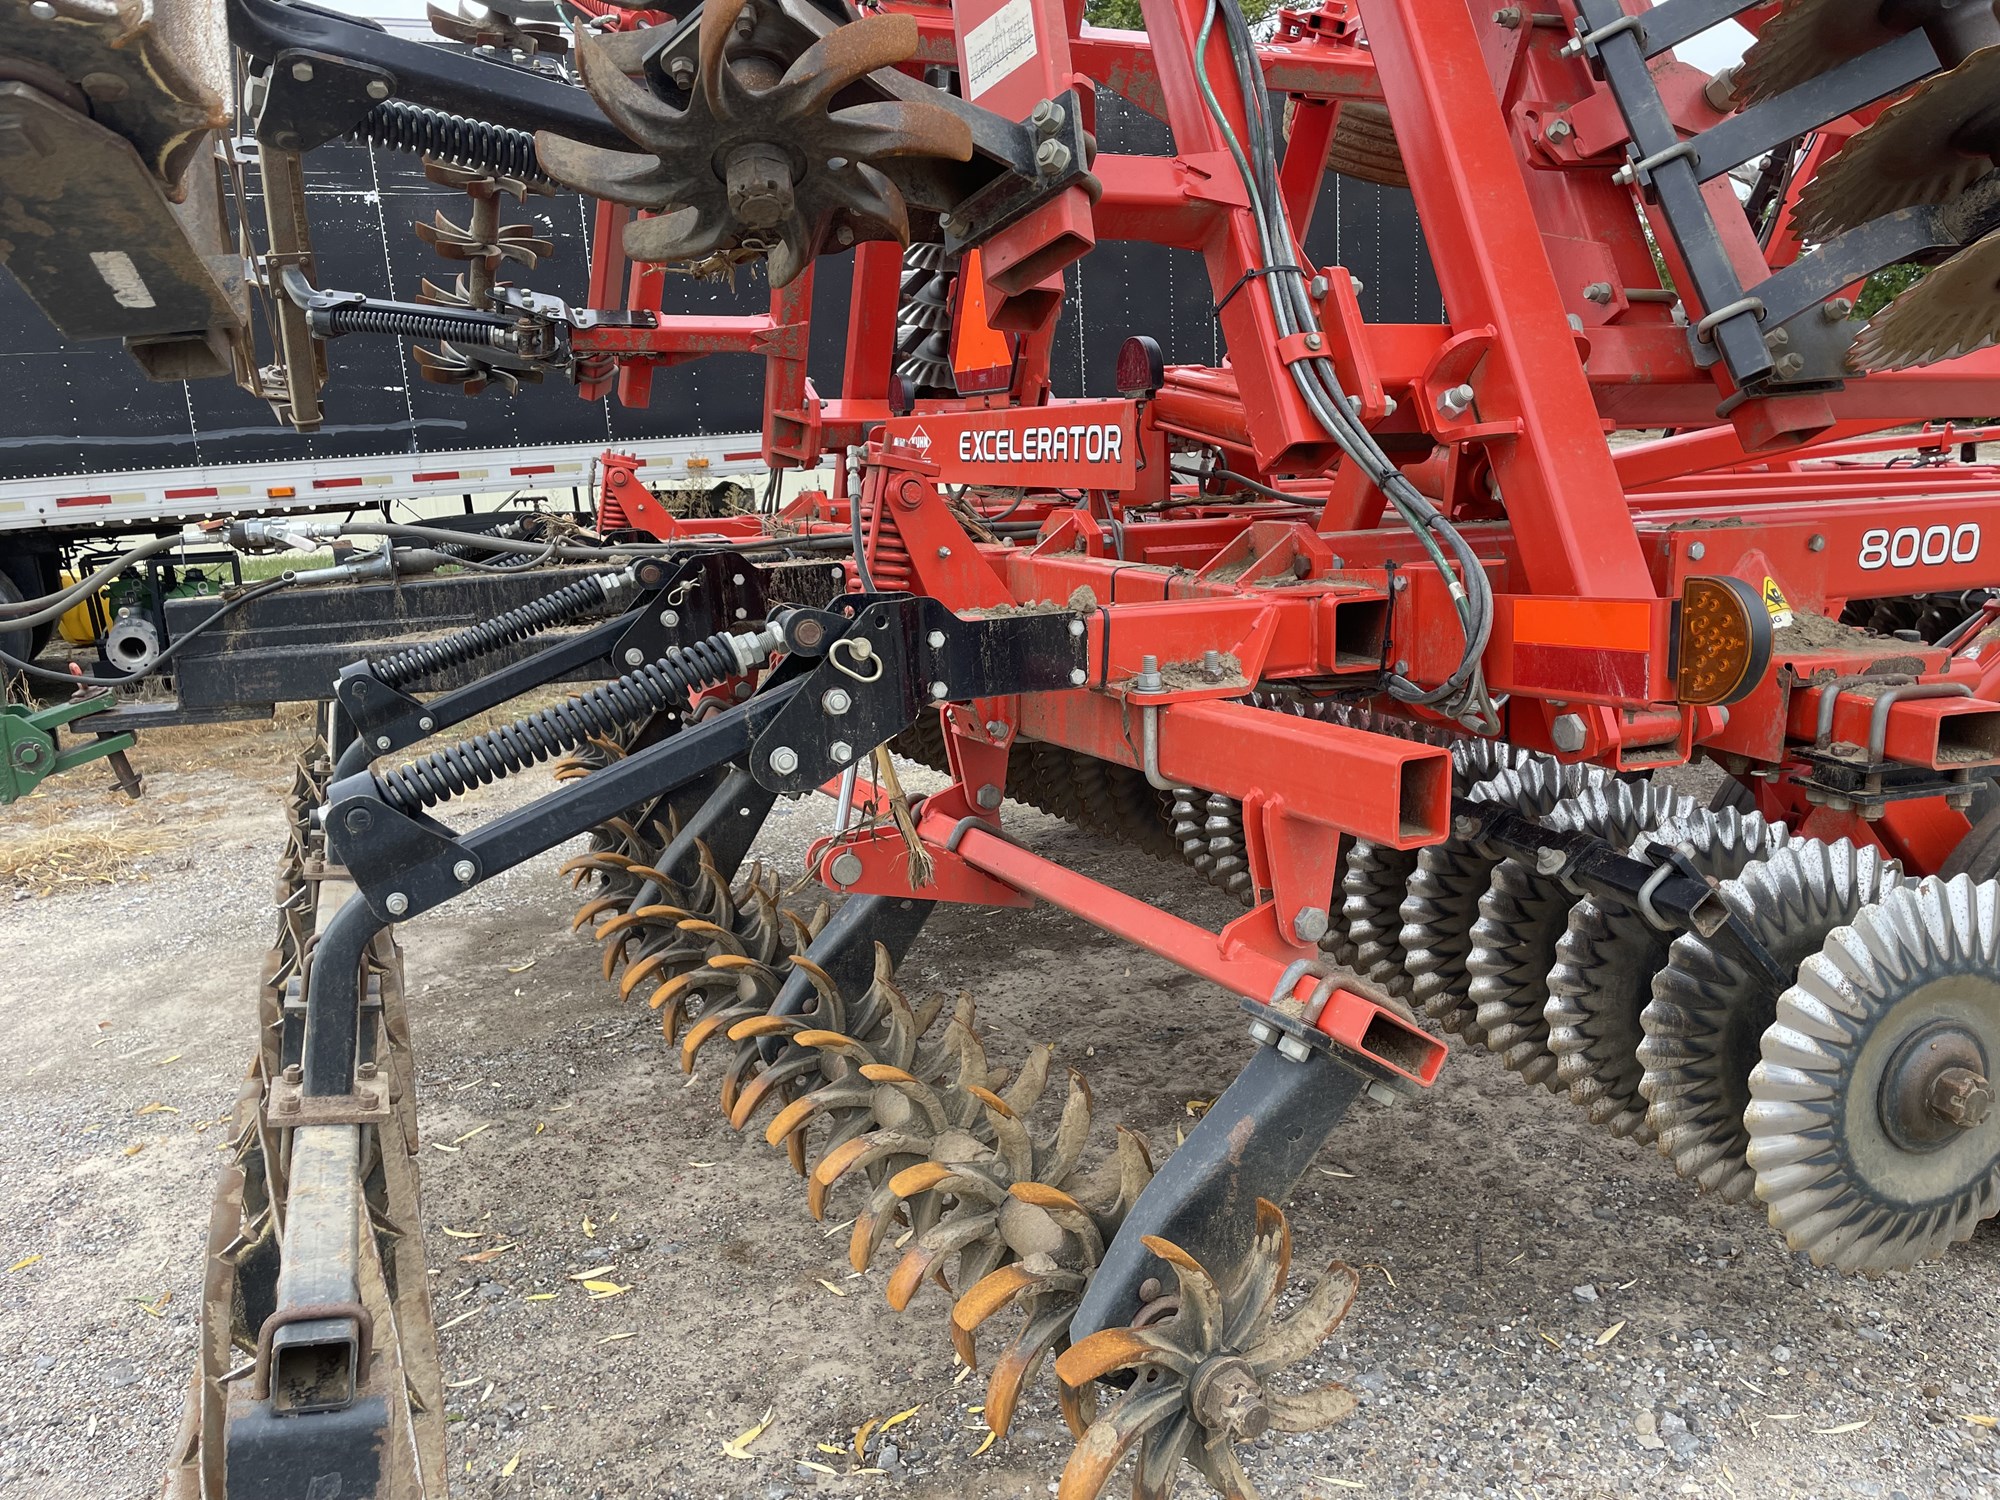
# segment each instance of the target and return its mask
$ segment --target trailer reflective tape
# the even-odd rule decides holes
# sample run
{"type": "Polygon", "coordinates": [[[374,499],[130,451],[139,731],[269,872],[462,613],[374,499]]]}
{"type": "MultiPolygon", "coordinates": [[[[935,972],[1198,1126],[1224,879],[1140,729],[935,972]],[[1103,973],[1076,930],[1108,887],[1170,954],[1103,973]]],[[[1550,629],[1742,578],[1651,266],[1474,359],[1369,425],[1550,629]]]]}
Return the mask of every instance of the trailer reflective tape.
{"type": "Polygon", "coordinates": [[[509,474],[516,477],[523,477],[547,474],[552,474],[557,471],[554,464],[540,465],[515,466],[509,469],[509,474]]]}
{"type": "Polygon", "coordinates": [[[362,486],[365,481],[360,477],[318,479],[312,480],[312,488],[316,490],[352,488],[362,486]]]}
{"type": "Polygon", "coordinates": [[[164,493],[164,498],[170,501],[177,500],[218,497],[219,491],[213,486],[181,489],[167,489],[164,493]]]}
{"type": "Polygon", "coordinates": [[[460,477],[458,470],[447,471],[416,472],[411,475],[411,483],[428,483],[448,481],[457,481],[460,477]]]}
{"type": "Polygon", "coordinates": [[[1515,602],[1513,612],[1513,678],[1519,688],[1644,699],[1648,693],[1653,606],[1645,601],[1572,600],[1522,598],[1515,602]]]}
{"type": "Polygon", "coordinates": [[[107,505],[112,503],[113,496],[109,494],[90,495],[58,498],[55,503],[58,509],[63,509],[87,506],[107,505]]]}
{"type": "Polygon", "coordinates": [[[760,450],[745,452],[725,452],[722,456],[723,462],[738,462],[759,460],[764,456],[760,450]]]}

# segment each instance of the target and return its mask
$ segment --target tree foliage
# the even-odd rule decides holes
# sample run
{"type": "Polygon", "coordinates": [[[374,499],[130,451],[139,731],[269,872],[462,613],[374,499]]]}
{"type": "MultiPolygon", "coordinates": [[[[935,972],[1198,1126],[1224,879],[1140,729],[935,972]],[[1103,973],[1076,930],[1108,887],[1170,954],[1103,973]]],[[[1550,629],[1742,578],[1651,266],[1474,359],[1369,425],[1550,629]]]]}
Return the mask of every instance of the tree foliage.
{"type": "MultiPolygon", "coordinates": [[[[1086,0],[1085,19],[1092,24],[1110,28],[1142,31],[1146,29],[1139,0],[1086,0]]],[[[1278,0],[1239,0],[1240,8],[1247,22],[1255,29],[1276,11],[1278,0]]]]}

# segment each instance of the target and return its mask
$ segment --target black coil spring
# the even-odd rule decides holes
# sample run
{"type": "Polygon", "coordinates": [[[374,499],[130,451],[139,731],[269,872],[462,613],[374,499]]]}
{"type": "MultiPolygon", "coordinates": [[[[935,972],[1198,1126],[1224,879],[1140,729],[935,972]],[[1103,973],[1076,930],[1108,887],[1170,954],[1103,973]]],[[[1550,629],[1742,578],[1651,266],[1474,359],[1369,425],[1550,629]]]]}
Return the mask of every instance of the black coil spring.
{"type": "Polygon", "coordinates": [[[545,183],[553,181],[539,167],[532,133],[391,99],[375,104],[351,134],[383,148],[418,155],[428,155],[456,165],[485,170],[494,174],[545,183]]]}
{"type": "Polygon", "coordinates": [[[506,327],[445,312],[434,314],[362,306],[358,307],[335,307],[327,311],[325,335],[331,337],[357,332],[390,334],[415,339],[433,339],[461,344],[494,346],[500,343],[508,331],[506,327]]]}
{"type": "Polygon", "coordinates": [[[417,645],[370,663],[370,672],[385,685],[396,687],[437,674],[526,639],[602,604],[607,596],[603,583],[594,575],[574,581],[542,597],[432,643],[417,645]]]}
{"type": "Polygon", "coordinates": [[[729,633],[716,633],[686,648],[675,648],[661,658],[579,696],[431,754],[397,770],[375,775],[378,794],[403,812],[414,812],[576,747],[593,735],[607,735],[640,722],[649,714],[671,706],[695,690],[724,681],[741,670],[729,633]]]}

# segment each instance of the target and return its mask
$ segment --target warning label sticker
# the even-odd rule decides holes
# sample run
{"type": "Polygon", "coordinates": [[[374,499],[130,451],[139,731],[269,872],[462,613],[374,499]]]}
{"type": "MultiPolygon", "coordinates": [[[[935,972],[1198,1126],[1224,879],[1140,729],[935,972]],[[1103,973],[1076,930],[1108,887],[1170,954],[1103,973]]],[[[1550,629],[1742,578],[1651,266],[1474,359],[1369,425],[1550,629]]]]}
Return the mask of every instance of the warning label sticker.
{"type": "Polygon", "coordinates": [[[965,37],[969,97],[976,100],[1033,57],[1038,49],[1033,12],[1029,0],[1007,0],[994,14],[972,27],[965,37]]]}
{"type": "Polygon", "coordinates": [[[1763,580],[1762,599],[1772,620],[1773,628],[1784,629],[1793,623],[1793,612],[1786,597],[1775,580],[1767,575],[1763,580]]]}

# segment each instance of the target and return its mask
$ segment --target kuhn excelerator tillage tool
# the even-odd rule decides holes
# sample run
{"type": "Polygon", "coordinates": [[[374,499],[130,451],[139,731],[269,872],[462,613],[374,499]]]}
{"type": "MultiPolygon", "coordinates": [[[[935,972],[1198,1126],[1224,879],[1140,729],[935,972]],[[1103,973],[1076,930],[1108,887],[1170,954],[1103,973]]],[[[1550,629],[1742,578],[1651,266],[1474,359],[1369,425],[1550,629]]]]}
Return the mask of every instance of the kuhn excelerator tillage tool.
{"type": "MultiPolygon", "coordinates": [[[[174,1493],[236,1499],[294,1494],[304,1456],[346,1496],[443,1493],[441,1405],[416,1214],[408,1034],[392,927],[565,840],[607,980],[655,1009],[683,1067],[716,1060],[727,1119],[787,1154],[814,1216],[853,1213],[852,1264],[888,1266],[890,1303],[935,1305],[1001,1433],[1029,1381],[1051,1379],[1078,1440],[1060,1493],[1089,1500],[1129,1455],[1136,1496],[1166,1496],[1191,1468],[1225,1496],[1253,1494],[1237,1444],[1339,1419],[1351,1398],[1287,1382],[1353,1302],[1356,1277],[1337,1262],[1279,1319],[1292,1248],[1281,1204],[1344,1113],[1432,1089],[1453,1035],[1621,1135],[1654,1141],[1695,1188],[1763,1205],[1789,1245],[1838,1270],[1878,1275],[1944,1252],[2000,1207],[2000,603],[2000,472],[1946,416],[2000,408],[2000,21],[1990,0],[1547,0],[1325,0],[1256,35],[1233,0],[1144,0],[1145,33],[1096,28],[1060,0],[706,0],[687,14],[515,1],[447,22],[518,61],[435,50],[281,0],[234,0],[204,49],[118,0],[0,0],[0,111],[47,152],[0,158],[10,198],[49,232],[6,231],[7,262],[67,329],[125,335],[156,366],[229,365],[302,426],[317,420],[327,338],[374,333],[425,339],[424,372],[472,391],[554,373],[639,404],[657,367],[722,352],[764,359],[767,460],[833,475],[780,510],[678,522],[607,463],[602,539],[625,554],[494,620],[342,673],[326,743],[297,785],[261,1046],[212,1240],[204,1347],[174,1493]],[[1047,901],[1241,996],[1254,1047],[1240,1074],[1169,1157],[1094,1118],[1090,1088],[1049,1053],[990,1059],[971,1011],[905,996],[894,973],[938,902],[1016,906],[1047,901]],[[425,231],[465,274],[410,305],[316,285],[297,189],[300,152],[350,134],[428,155],[473,207],[425,231]],[[1137,327],[1099,395],[1054,398],[1048,360],[1067,267],[1114,239],[1173,247],[1205,262],[1227,361],[1173,366],[1137,327]],[[1449,315],[1439,324],[1372,323],[1354,278],[1301,252],[1328,171],[1410,188],[1449,315]],[[1187,862],[1246,908],[1218,933],[1104,887],[1008,838],[1008,797],[1187,862]],[[554,183],[598,199],[589,308],[496,279],[547,250],[496,205],[554,183]],[[824,790],[833,815],[810,866],[839,909],[792,910],[750,856],[774,799],[824,790]],[[202,146],[235,118],[253,135],[265,203],[246,282],[217,277],[214,204],[241,189],[241,154],[202,146]],[[849,337],[837,396],[805,378],[816,259],[852,252],[849,337]],[[392,770],[373,763],[595,662],[622,676],[392,770]],[[768,313],[664,312],[661,268],[769,277],[768,313]],[[553,759],[555,789],[476,829],[445,820],[464,789],[553,759]],[[1166,122],[1173,155],[1100,151],[1094,125],[1105,90],[1166,122]],[[1711,78],[1673,49],[1732,16],[1757,37],[1739,66],[1711,78]],[[1655,774],[1699,759],[1727,773],[1714,804],[1655,774]],[[907,796],[890,750],[943,772],[942,790],[907,796]],[[1905,290],[1863,320],[1861,288],[1892,266],[1905,290]],[[125,261],[91,266],[109,202],[125,261]],[[253,353],[260,306],[278,357],[253,353]]],[[[312,526],[280,522],[238,538],[311,541],[312,526]]]]}

